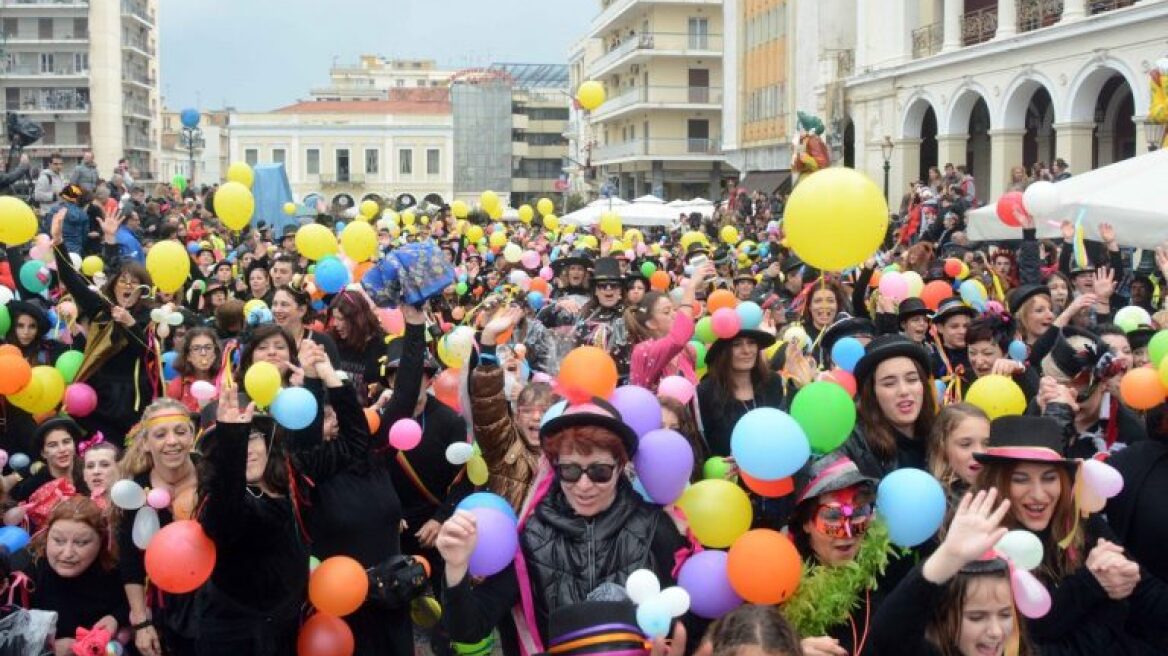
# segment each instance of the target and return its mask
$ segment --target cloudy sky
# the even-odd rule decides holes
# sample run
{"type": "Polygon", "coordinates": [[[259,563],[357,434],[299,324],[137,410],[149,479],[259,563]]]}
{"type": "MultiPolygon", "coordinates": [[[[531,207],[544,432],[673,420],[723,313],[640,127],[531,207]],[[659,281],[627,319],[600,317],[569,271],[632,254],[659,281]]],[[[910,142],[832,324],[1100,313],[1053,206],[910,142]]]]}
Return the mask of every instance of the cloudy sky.
{"type": "Polygon", "coordinates": [[[164,0],[160,2],[161,92],[168,108],[195,106],[210,110],[230,105],[242,110],[261,110],[279,107],[308,96],[309,88],[327,85],[329,69],[334,62],[354,64],[362,53],[404,58],[432,58],[444,67],[459,68],[484,65],[493,62],[566,63],[568,47],[585,32],[591,18],[599,12],[597,0],[164,0]]]}

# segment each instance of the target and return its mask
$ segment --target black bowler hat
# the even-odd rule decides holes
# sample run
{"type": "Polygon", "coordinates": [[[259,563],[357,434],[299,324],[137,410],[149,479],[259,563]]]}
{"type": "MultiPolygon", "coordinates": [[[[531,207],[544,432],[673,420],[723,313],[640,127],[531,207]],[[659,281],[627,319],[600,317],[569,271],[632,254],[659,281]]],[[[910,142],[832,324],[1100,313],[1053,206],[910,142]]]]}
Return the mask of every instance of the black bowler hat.
{"type": "Polygon", "coordinates": [[[930,357],[928,351],[918,343],[914,342],[899,334],[878,336],[866,346],[865,355],[861,357],[855,367],[854,374],[858,384],[862,385],[863,381],[871,377],[881,362],[896,357],[907,357],[915,361],[926,372],[930,371],[930,357]]]}

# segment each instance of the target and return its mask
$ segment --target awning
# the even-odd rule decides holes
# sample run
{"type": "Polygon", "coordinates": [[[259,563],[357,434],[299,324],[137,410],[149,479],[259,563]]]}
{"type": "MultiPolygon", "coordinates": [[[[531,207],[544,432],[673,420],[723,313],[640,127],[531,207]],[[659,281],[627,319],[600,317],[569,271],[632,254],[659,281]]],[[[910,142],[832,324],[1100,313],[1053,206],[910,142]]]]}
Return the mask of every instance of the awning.
{"type": "Polygon", "coordinates": [[[738,186],[751,191],[759,191],[770,194],[782,188],[789,188],[791,174],[790,170],[776,170],[774,171],[762,171],[748,172],[738,186]]]}

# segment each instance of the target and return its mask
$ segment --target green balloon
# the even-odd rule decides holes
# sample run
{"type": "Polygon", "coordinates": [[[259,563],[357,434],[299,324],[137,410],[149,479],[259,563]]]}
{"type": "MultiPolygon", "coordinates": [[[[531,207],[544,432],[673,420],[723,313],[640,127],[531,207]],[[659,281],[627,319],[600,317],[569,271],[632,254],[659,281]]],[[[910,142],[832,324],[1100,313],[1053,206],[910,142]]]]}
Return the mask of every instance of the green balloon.
{"type": "Polygon", "coordinates": [[[729,469],[729,467],[722,456],[713,456],[705,461],[703,468],[703,479],[717,479],[722,480],[726,479],[729,469]]]}
{"type": "Polygon", "coordinates": [[[181,174],[175,174],[172,179],[172,186],[173,186],[179,189],[180,193],[185,191],[188,184],[186,178],[181,174]]]}
{"type": "Polygon", "coordinates": [[[640,270],[643,276],[647,278],[651,277],[658,270],[655,264],[651,262],[645,262],[641,264],[640,270]]]}
{"type": "Polygon", "coordinates": [[[700,369],[706,367],[707,346],[701,342],[696,340],[690,342],[694,349],[695,353],[695,369],[700,369]]]}
{"type": "Polygon", "coordinates": [[[1151,339],[1148,345],[1148,353],[1151,365],[1158,367],[1165,357],[1168,356],[1168,330],[1159,330],[1151,339]]]}
{"type": "Polygon", "coordinates": [[[11,326],[11,316],[9,310],[6,305],[4,306],[0,306],[0,336],[7,334],[11,326]]]}
{"type": "Polygon", "coordinates": [[[83,362],[84,356],[82,352],[75,350],[69,350],[62,353],[58,358],[55,365],[67,384],[73,383],[83,362]]]}
{"type": "Polygon", "coordinates": [[[714,334],[710,317],[702,317],[697,323],[695,329],[695,335],[699,340],[705,344],[713,343],[716,339],[716,335],[714,334]]]}
{"type": "Polygon", "coordinates": [[[824,381],[817,381],[804,386],[796,395],[791,407],[790,414],[804,431],[813,453],[821,455],[831,452],[843,444],[847,440],[853,429],[856,421],[856,412],[855,403],[843,387],[835,383],[824,381]]]}
{"type": "Polygon", "coordinates": [[[466,294],[468,290],[468,285],[464,282],[458,282],[455,288],[457,295],[461,296],[466,294]]]}

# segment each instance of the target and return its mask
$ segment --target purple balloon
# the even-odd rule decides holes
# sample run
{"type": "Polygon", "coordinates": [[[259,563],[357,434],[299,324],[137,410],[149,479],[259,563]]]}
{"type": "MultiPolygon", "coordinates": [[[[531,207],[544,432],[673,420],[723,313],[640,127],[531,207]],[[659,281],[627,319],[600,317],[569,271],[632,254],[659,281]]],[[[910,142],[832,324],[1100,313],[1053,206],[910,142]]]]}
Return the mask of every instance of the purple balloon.
{"type": "Polygon", "coordinates": [[[476,516],[477,542],[469,558],[469,572],[475,576],[491,576],[506,568],[515,558],[518,548],[518,539],[517,526],[509,517],[498,510],[486,507],[476,507],[468,510],[476,516]]]}
{"type": "Polygon", "coordinates": [[[744,601],[733,589],[728,578],[727,569],[728,554],[724,551],[714,550],[705,550],[690,557],[681,567],[678,578],[678,584],[689,593],[691,601],[690,609],[695,615],[709,619],[718,618],[740,606],[744,601]]]}
{"type": "Polygon", "coordinates": [[[685,489],[693,470],[694,459],[692,448],[684,436],[672,430],[666,429],[657,429],[649,432],[641,437],[634,460],[637,475],[650,497],[658,504],[669,504],[677,500],[685,489]]]}
{"type": "Polygon", "coordinates": [[[626,385],[615,389],[608,401],[620,412],[623,422],[634,430],[637,435],[642,438],[649,432],[661,428],[662,422],[660,403],[654,393],[642,387],[631,385],[626,385]]]}

